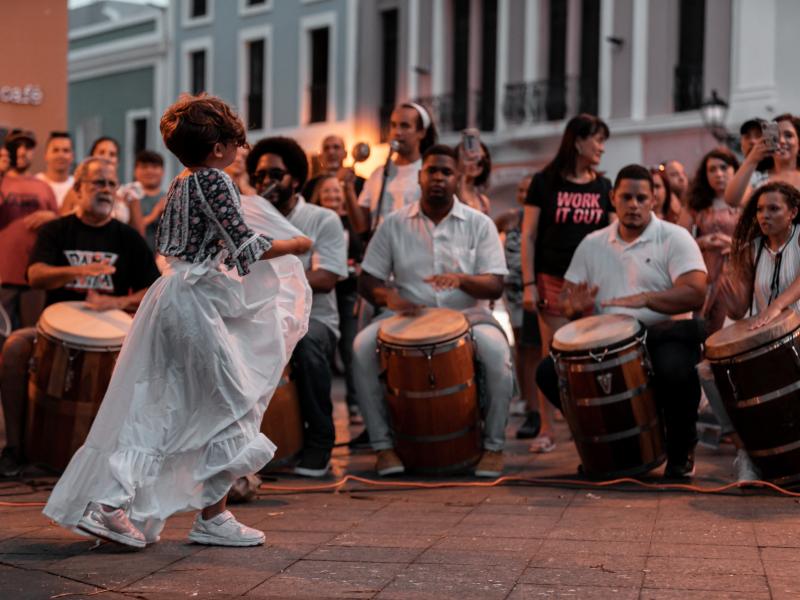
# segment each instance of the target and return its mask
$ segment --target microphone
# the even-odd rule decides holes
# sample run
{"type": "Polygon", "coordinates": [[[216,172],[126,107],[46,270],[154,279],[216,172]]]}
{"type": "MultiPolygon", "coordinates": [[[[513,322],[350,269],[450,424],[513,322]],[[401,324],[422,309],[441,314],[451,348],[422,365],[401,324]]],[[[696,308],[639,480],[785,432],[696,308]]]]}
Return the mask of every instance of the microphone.
{"type": "Polygon", "coordinates": [[[280,182],[272,182],[264,191],[259,194],[262,198],[267,199],[270,194],[278,187],[279,183],[280,182]]]}
{"type": "Polygon", "coordinates": [[[391,152],[395,152],[399,151],[400,147],[400,143],[396,140],[392,140],[389,145],[390,145],[391,152]]]}

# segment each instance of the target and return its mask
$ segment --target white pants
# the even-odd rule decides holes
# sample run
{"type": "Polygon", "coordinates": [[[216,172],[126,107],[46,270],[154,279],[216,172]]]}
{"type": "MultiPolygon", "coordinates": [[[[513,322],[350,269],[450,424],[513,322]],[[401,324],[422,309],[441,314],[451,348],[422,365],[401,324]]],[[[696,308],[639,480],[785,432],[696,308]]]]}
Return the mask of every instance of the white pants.
{"type": "MultiPolygon", "coordinates": [[[[473,325],[473,334],[476,344],[477,359],[484,368],[488,398],[483,409],[485,424],[483,443],[484,449],[498,451],[503,450],[509,405],[514,389],[510,347],[502,331],[490,324],[473,325]]],[[[377,337],[380,321],[392,315],[391,311],[386,311],[357,335],[355,339],[352,365],[354,378],[356,397],[369,434],[371,444],[376,451],[394,447],[387,404],[379,376],[380,372],[379,358],[377,352],[377,337]]]]}

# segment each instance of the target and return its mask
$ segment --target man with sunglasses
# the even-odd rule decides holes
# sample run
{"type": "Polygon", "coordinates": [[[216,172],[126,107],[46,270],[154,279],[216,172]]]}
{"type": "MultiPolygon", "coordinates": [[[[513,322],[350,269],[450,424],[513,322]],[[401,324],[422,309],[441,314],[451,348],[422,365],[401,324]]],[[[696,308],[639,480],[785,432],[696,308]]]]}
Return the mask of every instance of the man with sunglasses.
{"type": "MultiPolygon", "coordinates": [[[[85,301],[88,307],[95,310],[121,309],[134,312],[148,288],[159,276],[153,255],[143,238],[133,228],[112,218],[115,191],[118,185],[115,167],[103,158],[88,158],[76,169],[74,189],[78,197],[77,213],[50,221],[41,227],[27,269],[27,278],[32,288],[46,290],[46,304],[68,301],[85,301]]],[[[30,327],[14,331],[2,347],[3,368],[0,380],[0,393],[5,421],[7,442],[0,459],[0,477],[16,477],[24,464],[22,436],[25,418],[27,367],[32,353],[36,330],[30,327]]]]}
{"type": "Polygon", "coordinates": [[[328,472],[331,453],[335,439],[331,402],[332,364],[335,348],[339,335],[339,318],[334,286],[338,281],[347,277],[347,251],[343,227],[339,216],[333,211],[307,202],[299,192],[306,181],[308,173],[308,162],[304,152],[294,139],[283,137],[261,139],[252,149],[247,159],[247,168],[251,183],[259,194],[273,205],[293,225],[314,242],[311,251],[299,257],[303,263],[313,295],[308,332],[295,348],[291,361],[297,387],[302,416],[307,425],[304,434],[304,446],[302,456],[294,471],[298,475],[310,477],[322,477],[328,472]]]}

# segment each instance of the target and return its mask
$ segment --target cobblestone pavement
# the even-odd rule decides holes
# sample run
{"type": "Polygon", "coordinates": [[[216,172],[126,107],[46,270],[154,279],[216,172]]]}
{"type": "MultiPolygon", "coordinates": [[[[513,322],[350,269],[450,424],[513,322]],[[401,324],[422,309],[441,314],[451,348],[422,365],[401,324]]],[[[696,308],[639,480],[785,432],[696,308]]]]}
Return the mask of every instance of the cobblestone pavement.
{"type": "MultiPolygon", "coordinates": [[[[640,599],[645,600],[800,599],[800,504],[796,498],[735,490],[725,495],[524,485],[446,489],[375,489],[355,483],[339,493],[262,493],[257,501],[233,508],[243,522],[266,530],[268,544],[260,548],[232,549],[204,547],[185,542],[193,515],[177,515],[169,521],[161,542],[137,553],[109,544],[100,545],[50,524],[37,507],[0,506],[0,600],[83,599],[269,598],[490,599],[640,599]]],[[[525,443],[511,440],[507,453],[507,474],[529,477],[569,476],[579,463],[565,426],[559,426],[556,452],[546,455],[529,454],[525,443]]],[[[733,449],[724,447],[719,451],[699,450],[697,485],[710,487],[730,481],[733,449]]],[[[0,482],[0,502],[43,502],[54,480],[31,473],[24,483],[0,482]]],[[[337,447],[330,483],[345,472],[372,478],[373,457],[369,453],[351,454],[337,447]]],[[[279,473],[265,483],[304,488],[319,484],[279,473]]],[[[349,438],[343,404],[337,403],[339,440],[349,438]]],[[[508,433],[515,431],[520,418],[513,418],[508,433]]]]}

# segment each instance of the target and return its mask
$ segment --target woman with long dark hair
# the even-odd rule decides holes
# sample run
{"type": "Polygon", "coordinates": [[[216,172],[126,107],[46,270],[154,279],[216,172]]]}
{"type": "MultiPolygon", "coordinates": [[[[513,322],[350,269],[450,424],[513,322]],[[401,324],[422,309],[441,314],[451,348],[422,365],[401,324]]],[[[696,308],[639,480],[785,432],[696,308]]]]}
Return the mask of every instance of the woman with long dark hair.
{"type": "Polygon", "coordinates": [[[763,135],[746,154],[742,165],[730,182],[725,192],[725,198],[730,203],[740,203],[752,194],[751,180],[756,172],[766,173],[766,179],[760,182],[760,186],[767,182],[782,181],[800,189],[800,118],[789,113],[783,113],[772,120],[777,123],[779,136],[777,148],[773,150],[769,146],[769,142],[763,135]]]}
{"type": "MultiPolygon", "coordinates": [[[[604,144],[610,134],[607,124],[593,115],[581,114],[574,117],[568,122],[556,155],[542,171],[534,176],[527,194],[522,225],[523,306],[527,310],[538,310],[543,356],[548,355],[553,333],[568,320],[560,313],[558,298],[564,283],[564,274],[580,241],[588,234],[609,224],[613,210],[610,199],[611,182],[597,170],[604,150],[604,144]]],[[[533,452],[546,452],[554,449],[552,419],[547,401],[540,393],[539,407],[542,412],[542,432],[531,447],[533,452]]]]}
{"type": "Polygon", "coordinates": [[[706,320],[709,335],[721,328],[725,319],[725,310],[718,300],[719,290],[717,284],[729,255],[731,246],[732,237],[741,212],[740,206],[728,204],[724,198],[725,190],[740,165],[734,154],[725,149],[719,148],[707,153],[699,164],[689,192],[688,206],[698,245],[702,251],[708,272],[708,284],[706,301],[702,310],[702,315],[706,320]]]}
{"type": "Polygon", "coordinates": [[[484,192],[488,185],[492,167],[491,158],[488,147],[480,141],[480,155],[474,158],[467,155],[462,142],[455,147],[459,158],[459,168],[461,172],[457,190],[458,199],[465,204],[488,215],[491,207],[491,202],[489,198],[484,192]]]}

